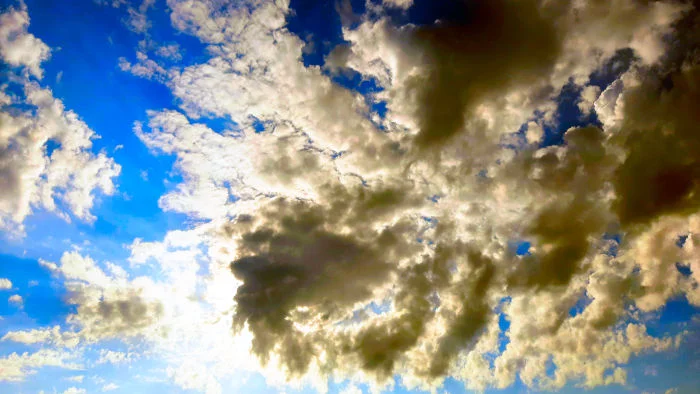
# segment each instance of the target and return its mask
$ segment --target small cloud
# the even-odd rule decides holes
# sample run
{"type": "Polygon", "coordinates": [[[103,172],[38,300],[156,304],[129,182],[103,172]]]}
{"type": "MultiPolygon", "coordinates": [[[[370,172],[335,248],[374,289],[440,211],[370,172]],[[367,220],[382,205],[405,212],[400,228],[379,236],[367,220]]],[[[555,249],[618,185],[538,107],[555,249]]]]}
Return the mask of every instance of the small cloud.
{"type": "Polygon", "coordinates": [[[647,376],[656,376],[658,375],[658,371],[656,366],[654,365],[649,365],[644,368],[644,375],[647,376]]]}
{"type": "Polygon", "coordinates": [[[86,394],[87,392],[86,390],[82,388],[71,387],[69,388],[62,393],[64,394],[86,394]]]}
{"type": "Polygon", "coordinates": [[[120,387],[114,383],[110,383],[103,386],[102,389],[103,392],[115,390],[116,389],[120,387]]]}
{"type": "Polygon", "coordinates": [[[9,303],[16,305],[16,306],[21,308],[23,305],[23,297],[17,294],[13,294],[15,295],[10,296],[8,300],[9,303]]]}
{"type": "Polygon", "coordinates": [[[9,279],[5,278],[0,278],[0,290],[8,290],[12,288],[12,283],[9,279]]]}

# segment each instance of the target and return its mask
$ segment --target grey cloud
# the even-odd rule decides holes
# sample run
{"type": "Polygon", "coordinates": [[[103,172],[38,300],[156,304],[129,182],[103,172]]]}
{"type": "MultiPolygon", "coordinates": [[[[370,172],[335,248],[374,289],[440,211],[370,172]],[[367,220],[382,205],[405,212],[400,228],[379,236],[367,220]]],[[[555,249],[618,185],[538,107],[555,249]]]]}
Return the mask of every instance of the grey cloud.
{"type": "Polygon", "coordinates": [[[396,263],[416,248],[410,246],[411,240],[404,235],[404,224],[400,221],[377,231],[371,227],[372,221],[382,216],[388,208],[398,206],[405,196],[390,189],[376,192],[360,188],[349,192],[334,186],[329,192],[332,199],[326,207],[310,202],[279,199],[272,202],[261,212],[232,225],[230,233],[237,237],[239,258],[230,265],[233,275],[243,282],[236,292],[235,300],[237,304],[233,325],[240,328],[245,322],[254,334],[253,349],[264,361],[276,346],[281,347],[279,354],[292,373],[304,373],[321,337],[311,341],[312,335],[303,335],[292,324],[291,315],[306,317],[300,320],[320,319],[322,324],[343,319],[355,303],[368,300],[373,294],[374,289],[388,281],[391,274],[396,272],[396,263]],[[350,226],[351,232],[339,230],[344,226],[350,226]]]}
{"type": "MultiPolygon", "coordinates": [[[[279,361],[290,377],[304,375],[315,367],[325,373],[357,373],[389,382],[397,373],[431,387],[454,371],[477,389],[511,384],[517,376],[530,387],[553,389],[575,380],[589,386],[625,382],[623,366],[634,352],[671,349],[672,338],[651,338],[639,322],[673,295],[688,294],[694,279],[682,279],[671,258],[688,257],[662,232],[691,231],[686,221],[700,208],[697,120],[697,63],[673,50],[657,64],[658,39],[683,7],[664,2],[550,2],[504,1],[453,2],[452,12],[427,25],[393,26],[386,15],[368,16],[355,31],[346,27],[350,44],[338,46],[326,59],[326,71],[341,72],[347,67],[376,76],[387,89],[376,96],[388,101],[387,130],[353,116],[365,115],[361,99],[300,62],[302,42],[279,26],[291,10],[276,2],[267,25],[257,7],[234,13],[194,1],[178,1],[172,20],[190,15],[182,29],[221,46],[219,56],[205,65],[192,65],[179,74],[187,88],[176,95],[204,98],[187,102],[217,115],[233,114],[232,119],[248,119],[249,112],[272,125],[293,124],[293,133],[264,132],[259,154],[239,175],[285,185],[309,179],[302,194],[293,189],[243,196],[245,213],[223,227],[235,255],[229,269],[239,282],[235,295],[234,330],[250,329],[254,353],[264,362],[279,361]],[[601,124],[573,128],[565,132],[562,145],[539,148],[536,143],[555,117],[552,97],[566,80],[581,85],[599,65],[594,80],[623,75],[601,94],[591,87],[582,108],[598,112],[601,124]],[[532,254],[517,257],[509,244],[518,239],[532,242],[532,254]],[[505,333],[497,326],[499,304],[513,324],[505,333]],[[625,233],[614,254],[604,235],[625,233]],[[244,58],[225,60],[224,52],[249,52],[244,58]],[[512,133],[523,123],[533,128],[529,136],[512,133]],[[498,335],[511,339],[505,351],[498,349],[498,335]],[[599,30],[614,33],[610,41],[599,40],[599,30]],[[223,28],[244,19],[241,31],[223,28]],[[331,157],[327,152],[341,146],[344,154],[331,157]],[[555,377],[547,372],[547,362],[556,364],[555,377]],[[568,312],[575,305],[582,309],[575,317],[568,312]],[[230,72],[233,64],[247,73],[230,72]]],[[[229,150],[244,138],[208,133],[214,142],[202,157],[229,150]]],[[[199,139],[184,138],[166,148],[171,153],[191,152],[199,139]]],[[[226,183],[229,167],[217,172],[217,184],[226,183]]],[[[190,180],[200,178],[194,168],[180,167],[190,180]]],[[[189,121],[180,115],[177,126],[189,132],[189,121]]],[[[689,48],[688,39],[679,37],[678,47],[689,48]]]]}
{"type": "Polygon", "coordinates": [[[96,303],[91,296],[86,296],[78,291],[74,291],[69,302],[77,304],[77,313],[68,319],[82,327],[80,334],[88,340],[97,340],[105,338],[138,335],[142,334],[145,329],[153,325],[163,316],[163,306],[160,301],[147,299],[142,296],[136,290],[123,295],[103,295],[96,303]]]}
{"type": "Polygon", "coordinates": [[[560,49],[557,31],[551,19],[544,18],[536,1],[500,1],[457,1],[454,8],[448,7],[452,12],[431,25],[418,27],[412,33],[412,43],[426,49],[428,70],[425,76],[416,77],[413,86],[419,96],[419,124],[420,130],[415,143],[422,148],[446,142],[453,136],[461,132],[466,119],[481,101],[515,86],[527,86],[549,75],[560,49]]]}

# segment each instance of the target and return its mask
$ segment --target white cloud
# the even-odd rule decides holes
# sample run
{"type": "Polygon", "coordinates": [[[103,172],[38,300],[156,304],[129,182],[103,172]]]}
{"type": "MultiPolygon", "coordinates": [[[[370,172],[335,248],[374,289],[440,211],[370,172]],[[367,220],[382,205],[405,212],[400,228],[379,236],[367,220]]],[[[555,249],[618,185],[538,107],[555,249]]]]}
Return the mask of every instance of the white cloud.
{"type": "Polygon", "coordinates": [[[82,388],[71,387],[62,392],[64,393],[62,394],[85,394],[87,393],[86,389],[82,388]]]}
{"type": "Polygon", "coordinates": [[[111,391],[118,389],[119,387],[117,384],[113,383],[108,383],[102,387],[102,391],[104,392],[111,391]]]}
{"type": "Polygon", "coordinates": [[[9,279],[5,278],[0,278],[0,290],[8,290],[12,289],[12,283],[9,279]]]}
{"type": "Polygon", "coordinates": [[[33,353],[22,353],[24,354],[13,353],[0,359],[0,381],[4,381],[17,382],[25,380],[27,376],[35,374],[38,369],[48,366],[65,368],[70,369],[77,369],[81,366],[77,364],[68,362],[71,357],[69,354],[51,349],[43,349],[33,353]]]}
{"type": "Polygon", "coordinates": [[[129,62],[126,58],[122,57],[119,60],[119,67],[122,71],[129,72],[133,75],[148,79],[154,79],[158,81],[164,81],[167,75],[167,71],[155,61],[149,58],[146,53],[139,51],[136,54],[137,58],[137,62],[133,64],[129,62]]]}
{"type": "Polygon", "coordinates": [[[182,56],[179,44],[175,43],[161,46],[156,49],[155,54],[163,58],[175,61],[181,60],[182,56]]]}
{"type": "MultiPolygon", "coordinates": [[[[292,381],[322,389],[329,378],[353,380],[349,392],[359,392],[355,383],[369,383],[373,391],[388,386],[397,374],[406,387],[436,390],[449,375],[474,391],[511,386],[518,378],[531,389],[555,390],[573,382],[586,388],[627,382],[626,365],[636,354],[676,350],[684,336],[651,336],[644,323],[673,296],[685,295],[692,304],[700,303],[698,251],[697,179],[673,166],[677,163],[653,146],[669,133],[681,141],[674,152],[696,166],[697,137],[681,109],[693,100],[698,73],[690,66],[674,71],[674,85],[657,98],[656,73],[651,67],[665,50],[661,39],[685,7],[674,3],[574,2],[541,9],[526,0],[500,10],[511,24],[494,34],[489,24],[470,27],[478,40],[452,42],[448,24],[397,27],[376,8],[356,27],[342,30],[349,45],[335,49],[325,68],[303,65],[304,42],[283,27],[291,10],[287,1],[250,1],[234,7],[214,1],[168,0],[173,27],[201,39],[213,57],[204,63],[168,70],[140,50],[136,65],[120,59],[121,69],[165,83],[177,98],[182,110],[150,111],[146,123],[135,123],[134,132],[153,153],[172,155],[182,181],[158,201],[162,209],[185,213],[191,221],[186,230],[171,231],[160,241],[136,239],[128,246],[130,267],[98,262],[76,251],[63,253],[59,264],[40,260],[40,264],[64,280],[74,312],[67,319],[71,332],[57,327],[7,333],[2,340],[67,346],[74,336],[88,344],[116,338],[128,343],[136,337],[167,362],[166,375],[183,389],[220,393],[222,378],[260,370],[272,385],[292,381]],[[565,132],[563,145],[539,148],[546,127],[556,123],[554,98],[568,80],[584,86],[591,74],[627,46],[640,56],[631,69],[601,93],[595,86],[584,87],[579,105],[583,113],[595,110],[604,127],[573,127],[565,132]],[[349,68],[376,79],[385,90],[365,96],[335,84],[325,72],[342,73],[349,68]],[[670,198],[643,177],[668,170],[681,185],[670,198]],[[225,131],[213,130],[196,120],[209,115],[235,121],[225,131]],[[373,118],[366,101],[387,100],[387,119],[373,118]],[[517,256],[511,244],[519,239],[531,242],[530,254],[517,256]],[[657,155],[661,164],[634,160],[639,151],[657,155]],[[622,245],[603,238],[609,231],[626,233],[622,245]],[[676,261],[691,268],[691,276],[677,273],[676,261]],[[507,331],[498,327],[500,317],[511,322],[507,331]],[[682,248],[675,245],[679,234],[688,235],[682,248]],[[502,336],[510,341],[503,352],[499,347],[502,336]],[[492,38],[503,45],[480,46],[492,38]],[[460,75],[461,65],[477,75],[460,75]],[[152,277],[131,275],[143,269],[152,277]],[[659,200],[639,200],[655,193],[659,200]]],[[[127,353],[102,349],[95,364],[131,362],[144,354],[130,347],[127,353]]],[[[19,130],[32,122],[26,117],[9,117],[19,130]]],[[[174,57],[170,49],[156,52],[160,57],[174,57]]],[[[14,374],[24,376],[33,370],[28,367],[14,374]]],[[[37,155],[39,163],[54,158],[37,155]]]]}
{"type": "Polygon", "coordinates": [[[383,0],[383,3],[388,6],[404,9],[407,9],[411,7],[413,3],[413,0],[383,0]]]}
{"type": "Polygon", "coordinates": [[[20,331],[9,331],[2,337],[1,341],[9,341],[26,344],[51,344],[55,346],[73,348],[80,342],[78,336],[74,333],[66,331],[62,331],[58,325],[50,328],[43,328],[20,331]]]}
{"type": "Polygon", "coordinates": [[[134,355],[122,352],[105,349],[101,349],[98,360],[97,359],[97,364],[103,364],[107,363],[112,364],[120,364],[129,363],[133,361],[134,355]]]}
{"type": "Polygon", "coordinates": [[[11,7],[4,13],[0,15],[0,57],[5,62],[13,66],[23,66],[27,68],[30,73],[39,78],[42,77],[43,71],[41,67],[41,63],[50,57],[50,49],[39,39],[26,31],[29,25],[29,16],[25,5],[21,2],[21,7],[17,9],[11,7]]]}
{"type": "MultiPolygon", "coordinates": [[[[114,192],[113,178],[119,175],[120,167],[103,152],[92,154],[92,140],[99,137],[73,112],[66,110],[61,100],[54,98],[52,92],[25,78],[13,78],[14,83],[24,91],[20,98],[14,95],[11,103],[5,102],[0,109],[0,171],[1,176],[0,187],[0,228],[15,230],[21,234],[23,221],[36,208],[42,208],[56,213],[69,221],[68,211],[78,219],[90,222],[96,219],[90,212],[94,204],[96,191],[109,195],[114,192]],[[68,212],[62,212],[56,207],[60,203],[65,204],[68,212]]],[[[0,31],[1,55],[6,63],[22,62],[32,69],[34,74],[40,75],[40,64],[47,56],[18,57],[13,55],[18,50],[3,40],[2,34],[20,37],[8,43],[22,42],[33,47],[46,47],[41,41],[20,31],[10,31],[16,25],[26,30],[28,20],[26,9],[19,11],[12,9],[1,16],[4,22],[0,31]]],[[[2,85],[3,92],[8,89],[8,85],[2,85]]]]}
{"type": "Polygon", "coordinates": [[[9,303],[21,308],[23,306],[24,302],[23,297],[18,294],[13,294],[15,295],[10,296],[8,300],[9,303]]]}
{"type": "MultiPolygon", "coordinates": [[[[205,63],[168,71],[165,83],[179,99],[185,115],[175,111],[150,112],[148,124],[136,123],[135,133],[153,151],[174,156],[183,182],[160,199],[160,206],[207,222],[186,233],[204,237],[210,250],[202,256],[174,232],[161,242],[132,243],[132,264],[148,264],[152,260],[191,290],[182,261],[195,259],[214,272],[205,282],[204,300],[230,307],[225,284],[236,291],[235,319],[253,339],[253,350],[266,364],[266,377],[312,376],[326,368],[341,376],[379,382],[395,373],[417,387],[436,388],[446,374],[458,378],[473,390],[509,386],[518,374],[528,386],[553,390],[575,380],[587,387],[626,382],[625,365],[635,353],[676,349],[680,337],[651,337],[635,315],[660,308],[671,294],[692,294],[692,285],[675,275],[656,275],[671,269],[657,259],[637,258],[657,231],[646,228],[628,238],[615,259],[603,253],[609,244],[599,240],[615,219],[613,178],[624,148],[608,138],[625,115],[622,90],[633,89],[634,83],[617,83],[601,93],[595,86],[584,87],[579,105],[585,114],[595,109],[605,128],[573,128],[564,135],[565,146],[537,149],[546,127],[555,124],[556,94],[571,80],[585,86],[590,74],[610,60],[618,50],[631,47],[641,59],[635,65],[642,68],[658,61],[664,48],[660,41],[686,7],[669,3],[647,5],[625,0],[614,4],[579,2],[540,11],[524,1],[516,7],[542,19],[532,36],[552,39],[551,52],[516,54],[511,65],[504,65],[499,47],[484,55],[464,54],[465,59],[490,65],[481,71],[496,88],[446,78],[445,91],[463,88],[477,97],[454,113],[467,119],[440,149],[423,155],[414,140],[423,132],[427,102],[421,95],[451,62],[438,57],[428,43],[452,45],[418,27],[398,27],[380,14],[342,32],[350,46],[335,48],[325,69],[338,74],[348,67],[376,80],[386,89],[368,98],[335,85],[319,68],[303,66],[304,41],[281,28],[289,11],[287,2],[248,2],[245,7],[220,7],[210,1],[170,0],[172,26],[199,38],[214,56],[205,63]],[[398,250],[386,247],[391,274],[365,298],[351,299],[346,306],[330,295],[338,286],[331,272],[344,272],[342,264],[322,259],[325,231],[351,243],[380,229],[392,234],[398,250]],[[498,327],[494,308],[507,298],[504,314],[511,320],[507,351],[498,352],[498,327]],[[369,118],[365,100],[386,100],[388,111],[381,130],[369,118]],[[217,132],[195,121],[206,116],[231,118],[240,128],[217,132]],[[533,243],[530,256],[515,257],[509,242],[524,237],[533,243]],[[372,299],[377,305],[388,299],[391,305],[383,315],[360,314],[372,299]],[[347,209],[361,217],[363,201],[373,201],[375,211],[353,221],[347,209]],[[580,315],[569,317],[569,310],[583,298],[591,300],[580,315]],[[645,291],[637,295],[627,283],[638,273],[645,291]],[[397,191],[416,205],[394,202],[386,189],[397,191]],[[404,238],[430,240],[429,247],[401,243],[404,238]],[[418,226],[420,216],[436,218],[437,225],[418,226]],[[317,254],[308,261],[293,258],[310,250],[317,254]],[[232,281],[225,267],[230,260],[238,281],[232,281]],[[332,311],[322,302],[323,296],[336,300],[332,311]],[[262,134],[252,131],[257,120],[265,125],[262,134]],[[356,312],[359,317],[350,325],[344,318],[356,312]],[[635,312],[625,309],[625,300],[634,303],[635,312]],[[547,373],[548,363],[556,366],[554,377],[547,373]],[[357,184],[367,189],[354,194],[357,184]],[[303,334],[281,335],[286,330],[303,334]],[[495,67],[504,72],[489,75],[495,67]]],[[[179,385],[214,391],[217,373],[179,361],[170,371],[175,376],[185,367],[179,385]]],[[[504,48],[520,47],[531,32],[522,24],[504,33],[504,48]]],[[[682,227],[673,227],[659,243],[671,248],[682,227]]],[[[345,284],[353,291],[356,281],[347,273],[345,284]]],[[[434,98],[453,109],[450,96],[434,98]]]]}
{"type": "Polygon", "coordinates": [[[598,86],[590,85],[583,88],[580,99],[577,104],[579,108],[583,115],[588,115],[593,108],[596,101],[600,94],[600,89],[598,86]]]}

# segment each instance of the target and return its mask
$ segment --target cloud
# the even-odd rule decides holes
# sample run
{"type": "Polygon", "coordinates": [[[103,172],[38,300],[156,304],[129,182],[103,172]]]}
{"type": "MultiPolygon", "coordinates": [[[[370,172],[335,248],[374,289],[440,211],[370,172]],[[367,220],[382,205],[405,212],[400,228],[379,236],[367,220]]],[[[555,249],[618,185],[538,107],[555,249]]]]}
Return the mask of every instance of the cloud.
{"type": "Polygon", "coordinates": [[[26,67],[31,74],[40,79],[43,73],[41,66],[42,62],[49,58],[50,54],[50,48],[33,35],[27,32],[28,27],[30,22],[28,13],[25,5],[22,2],[19,10],[11,7],[4,12],[0,17],[0,57],[8,64],[16,67],[21,66],[26,67]]]}
{"type": "Polygon", "coordinates": [[[88,343],[98,341],[106,338],[140,336],[156,329],[155,326],[163,314],[163,306],[158,296],[153,293],[153,281],[143,277],[130,280],[126,277],[126,272],[118,266],[108,265],[110,272],[106,273],[89,257],[85,257],[75,252],[65,252],[61,258],[60,265],[45,262],[44,266],[51,267],[56,275],[62,276],[65,280],[64,284],[69,293],[66,301],[77,308],[75,313],[68,316],[67,322],[77,329],[75,335],[88,343]]]}
{"type": "Polygon", "coordinates": [[[24,303],[24,300],[22,296],[18,294],[14,294],[8,298],[8,302],[20,308],[22,308],[24,303]]]}
{"type": "MultiPolygon", "coordinates": [[[[203,256],[193,251],[189,258],[216,267],[205,298],[224,308],[227,289],[233,297],[231,316],[235,338],[250,336],[251,347],[269,377],[321,379],[331,374],[384,384],[399,374],[407,385],[428,389],[438,387],[446,376],[456,377],[472,390],[510,386],[518,376],[529,387],[554,390],[574,381],[585,387],[626,383],[625,364],[636,354],[677,349],[683,336],[650,336],[643,321],[675,294],[696,302],[695,256],[697,225],[691,135],[684,131],[695,86],[692,62],[669,61],[668,54],[675,52],[673,40],[663,41],[690,7],[679,3],[587,2],[560,4],[532,1],[459,3],[425,24],[405,25],[376,7],[342,30],[346,42],[332,51],[322,69],[303,65],[304,42],[283,27],[290,12],[287,2],[250,2],[242,6],[222,6],[210,1],[170,1],[172,26],[207,43],[212,56],[207,62],[169,71],[164,83],[178,97],[181,111],[150,111],[148,123],[136,123],[134,132],[154,153],[173,155],[183,182],[159,200],[163,209],[183,212],[206,223],[195,227],[210,250],[203,256]],[[557,95],[569,81],[581,88],[580,111],[597,115],[602,124],[569,128],[560,146],[539,147],[546,130],[556,126],[557,95]],[[647,194],[633,192],[654,187],[645,174],[676,168],[661,161],[646,163],[640,158],[654,154],[686,163],[675,178],[662,176],[680,187],[662,187],[660,192],[678,194],[651,204],[647,194]],[[384,90],[363,95],[335,84],[330,76],[350,70],[375,80],[384,90]],[[590,83],[589,76],[609,69],[622,50],[630,51],[629,69],[607,87],[590,83]],[[215,132],[197,119],[218,116],[237,123],[215,132]],[[374,121],[366,102],[386,101],[386,118],[374,121]],[[672,159],[651,143],[665,140],[680,154],[672,159]],[[521,240],[532,244],[527,254],[518,256],[511,244],[521,240]],[[688,278],[673,270],[677,262],[693,268],[688,278]],[[674,238],[688,233],[686,244],[679,249],[674,238]],[[661,101],[659,108],[646,110],[652,99],[661,101]],[[507,330],[499,326],[500,318],[511,322],[507,330]],[[609,239],[624,231],[623,242],[609,239]],[[661,79],[673,81],[664,91],[661,79]]],[[[132,263],[184,261],[191,244],[172,233],[160,243],[136,241],[132,246],[132,263]]],[[[184,371],[182,363],[171,370],[183,386],[216,391],[215,373],[184,371]]]]}
{"type": "Polygon", "coordinates": [[[136,54],[137,58],[137,62],[133,64],[123,57],[119,58],[119,62],[118,65],[121,70],[146,79],[154,79],[159,81],[163,81],[167,75],[167,71],[160,65],[156,61],[149,59],[147,54],[138,50],[136,54]]]}
{"type": "Polygon", "coordinates": [[[85,394],[88,392],[83,388],[81,388],[71,387],[62,392],[64,393],[62,394],[85,394]]]}
{"type": "MultiPolygon", "coordinates": [[[[61,100],[54,98],[52,92],[23,76],[9,79],[11,83],[2,85],[3,97],[8,97],[0,108],[0,200],[0,227],[23,232],[22,222],[36,207],[57,213],[69,221],[68,211],[80,220],[91,222],[96,219],[90,212],[94,204],[96,191],[111,195],[115,188],[113,180],[120,172],[120,167],[103,152],[96,154],[92,153],[92,140],[99,137],[72,111],[66,110],[61,100]],[[63,204],[67,212],[58,209],[63,204]]],[[[0,34],[2,60],[10,65],[25,64],[38,77],[41,73],[40,64],[47,56],[29,55],[28,48],[42,48],[39,52],[48,54],[48,48],[39,40],[25,32],[29,20],[25,8],[19,11],[10,9],[1,16],[5,22],[0,34]]]]}
{"type": "Polygon", "coordinates": [[[51,349],[43,349],[33,353],[22,353],[24,354],[13,353],[0,359],[0,381],[18,382],[24,380],[28,376],[36,373],[37,369],[47,366],[58,367],[70,369],[79,369],[79,364],[69,363],[67,360],[71,358],[69,354],[51,349]]]}
{"type": "Polygon", "coordinates": [[[79,340],[78,336],[74,333],[63,331],[61,330],[60,326],[54,326],[50,328],[44,328],[19,331],[9,331],[2,337],[1,341],[10,341],[25,344],[51,344],[60,347],[66,347],[70,348],[74,347],[78,344],[79,340]]]}
{"type": "Polygon", "coordinates": [[[102,387],[102,391],[104,392],[111,391],[118,389],[119,387],[117,384],[113,383],[108,383],[102,387]]]}
{"type": "MultiPolygon", "coordinates": [[[[171,155],[181,180],[158,201],[161,209],[187,214],[188,229],[168,232],[162,240],[135,239],[129,246],[128,267],[94,260],[75,251],[65,252],[58,263],[39,262],[64,282],[73,311],[65,321],[71,330],[52,328],[8,332],[2,340],[70,347],[75,337],[88,344],[117,339],[128,343],[142,340],[167,361],[167,376],[182,388],[214,393],[223,391],[219,380],[235,371],[260,370],[272,384],[292,380],[323,388],[331,378],[371,384],[374,390],[391,385],[397,376],[407,388],[435,390],[450,376],[474,391],[513,386],[517,379],[533,390],[556,390],[570,384],[586,387],[627,384],[627,363],[638,354],[677,350],[687,333],[652,335],[646,325],[672,297],[685,297],[691,305],[700,305],[699,140],[694,130],[699,71],[688,5],[674,2],[599,1],[564,3],[534,1],[458,2],[437,12],[437,20],[409,25],[382,6],[373,7],[341,30],[346,41],[329,54],[323,67],[303,64],[304,41],[284,27],[292,11],[286,1],[251,1],[233,5],[215,1],[169,0],[172,27],[207,44],[209,60],[167,70],[139,51],[136,65],[122,59],[122,69],[164,84],[176,97],[179,108],[147,112],[148,120],[134,124],[134,133],[153,154],[171,155]],[[582,92],[575,105],[601,122],[563,130],[561,145],[541,146],[546,134],[557,128],[557,97],[569,82],[582,92]],[[353,71],[382,87],[369,93],[346,89],[333,77],[353,71]],[[217,131],[205,124],[209,116],[229,121],[217,131]],[[598,86],[592,74],[615,80],[607,86],[598,86]],[[388,108],[384,117],[371,108],[382,101],[388,108]],[[136,276],[142,270],[154,273],[152,277],[136,276]]],[[[55,109],[55,119],[75,119],[46,91],[26,81],[27,99],[55,109]]],[[[128,362],[143,355],[131,347],[127,353],[102,349],[95,364],[128,362]]],[[[31,130],[32,117],[12,114],[5,117],[16,130],[31,130]]],[[[88,156],[82,167],[99,157],[89,153],[91,132],[85,125],[79,151],[88,156]]],[[[87,195],[118,173],[105,156],[106,176],[97,183],[87,182],[87,195]]],[[[91,199],[72,211],[79,217],[88,218],[91,199]]],[[[36,162],[53,161],[41,144],[36,162]]],[[[26,197],[25,212],[40,201],[26,197]]],[[[14,175],[17,159],[6,170],[14,175]]]]}
{"type": "Polygon", "coordinates": [[[5,278],[0,278],[0,290],[8,290],[12,289],[12,283],[9,279],[5,278]]]}
{"type": "Polygon", "coordinates": [[[103,363],[116,364],[129,363],[133,360],[133,355],[122,352],[115,351],[104,349],[100,349],[99,359],[97,360],[97,364],[105,364],[103,363]]]}

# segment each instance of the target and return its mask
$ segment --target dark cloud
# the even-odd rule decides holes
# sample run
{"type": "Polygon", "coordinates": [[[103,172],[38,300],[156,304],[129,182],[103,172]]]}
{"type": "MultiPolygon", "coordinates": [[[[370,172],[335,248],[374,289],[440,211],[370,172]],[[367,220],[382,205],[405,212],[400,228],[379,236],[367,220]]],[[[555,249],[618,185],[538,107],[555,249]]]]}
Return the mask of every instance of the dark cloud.
{"type": "Polygon", "coordinates": [[[686,64],[682,69],[671,73],[662,80],[656,75],[642,74],[641,85],[626,91],[624,98],[625,115],[620,138],[628,153],[624,162],[617,171],[614,179],[617,195],[615,210],[623,225],[646,224],[661,216],[670,214],[685,215],[695,212],[700,208],[700,134],[696,131],[700,116],[695,108],[700,99],[700,67],[696,64],[686,64]]]}
{"type": "Polygon", "coordinates": [[[70,318],[82,326],[82,334],[89,340],[121,336],[139,335],[143,333],[145,329],[157,322],[163,315],[163,306],[160,301],[144,298],[136,289],[125,294],[103,295],[96,303],[92,298],[92,294],[75,289],[69,301],[77,305],[77,314],[70,318]]]}
{"type": "Polygon", "coordinates": [[[372,224],[406,201],[406,195],[390,188],[373,192],[362,187],[350,192],[338,187],[329,189],[330,203],[325,206],[310,202],[279,199],[268,205],[257,217],[249,218],[233,225],[232,233],[238,236],[239,258],[231,264],[232,273],[242,282],[235,296],[237,306],[233,326],[240,327],[246,322],[254,335],[253,349],[264,361],[276,345],[280,347],[284,363],[294,373],[304,373],[314,349],[320,341],[317,337],[312,344],[292,323],[292,314],[306,324],[318,318],[323,323],[343,319],[355,303],[369,299],[375,289],[388,281],[391,274],[396,272],[397,263],[417,248],[404,234],[406,223],[400,221],[376,230],[372,224]],[[342,231],[343,226],[349,226],[347,231],[342,231]]]}
{"type": "Polygon", "coordinates": [[[494,279],[495,268],[492,262],[478,252],[473,250],[468,252],[468,263],[471,269],[467,278],[460,282],[455,287],[461,306],[459,311],[447,324],[445,335],[440,338],[437,350],[433,356],[428,371],[429,376],[433,378],[444,376],[447,372],[454,358],[470,344],[472,344],[491,317],[491,308],[486,297],[494,279]]]}
{"type": "Polygon", "coordinates": [[[456,1],[459,6],[448,7],[449,13],[441,16],[434,24],[417,27],[411,36],[412,44],[424,48],[427,56],[427,71],[425,75],[415,77],[413,87],[419,96],[419,133],[416,139],[416,145],[423,148],[443,143],[462,131],[467,116],[484,100],[516,86],[527,86],[549,75],[561,48],[553,21],[543,17],[538,7],[538,2],[529,0],[515,2],[499,0],[495,1],[456,1]]]}
{"type": "MultiPolygon", "coordinates": [[[[699,101],[700,69],[687,55],[680,61],[671,55],[652,67],[634,56],[632,50],[610,51],[610,58],[594,77],[602,85],[615,81],[623,94],[624,119],[613,127],[606,123],[572,128],[565,132],[562,145],[541,148],[528,143],[513,148],[510,156],[481,130],[471,130],[474,147],[465,146],[464,156],[443,161],[443,148],[461,132],[480,104],[518,88],[544,92],[536,99],[544,101],[554,90],[548,80],[563,48],[558,34],[564,32],[551,15],[545,16],[538,1],[459,1],[434,23],[397,27],[390,39],[421,49],[426,57],[415,63],[425,67],[409,78],[409,89],[417,98],[418,133],[412,142],[417,149],[438,152],[426,167],[434,171],[449,198],[432,206],[418,181],[426,156],[414,155],[397,167],[404,179],[392,182],[362,182],[362,186],[326,185],[319,187],[316,201],[275,198],[226,228],[237,247],[237,258],[229,267],[241,284],[236,291],[235,329],[247,326],[253,334],[253,351],[266,363],[274,354],[292,375],[303,375],[315,360],[322,369],[357,368],[385,381],[407,366],[419,378],[432,383],[447,375],[463,354],[487,351],[477,346],[498,319],[495,311],[502,299],[519,299],[510,312],[516,324],[513,349],[542,346],[541,354],[528,358],[516,350],[503,352],[505,369],[536,362],[537,357],[604,345],[625,312],[627,303],[645,294],[640,277],[634,274],[635,265],[604,250],[606,232],[620,233],[670,215],[689,216],[700,209],[700,136],[695,130],[700,117],[694,109],[699,101]],[[533,245],[531,254],[518,256],[506,245],[514,240],[526,240],[533,245]],[[488,161],[497,163],[479,173],[478,183],[462,178],[488,161]],[[370,301],[382,302],[382,313],[368,313],[370,301]],[[531,323],[523,314],[530,306],[539,310],[531,323]],[[569,310],[583,300],[580,316],[569,316],[569,310]],[[434,218],[421,217],[425,209],[437,212],[434,218]],[[582,338],[559,338],[569,330],[582,338]],[[532,298],[545,304],[531,306],[526,299],[532,298]],[[416,354],[423,356],[420,364],[409,359],[416,354]]],[[[283,178],[304,177],[305,169],[318,167],[316,159],[285,167],[293,151],[269,169],[283,178]]],[[[354,47],[341,45],[328,56],[326,65],[333,71],[346,67],[354,47]]],[[[366,158],[389,156],[389,145],[366,149],[366,158]]],[[[664,281],[653,288],[660,294],[673,294],[664,281]]],[[[593,2],[592,15],[607,7],[603,2],[593,2]]],[[[548,12],[564,13],[566,6],[550,8],[548,12]]],[[[633,243],[621,243],[615,247],[623,250],[633,243]]]]}

